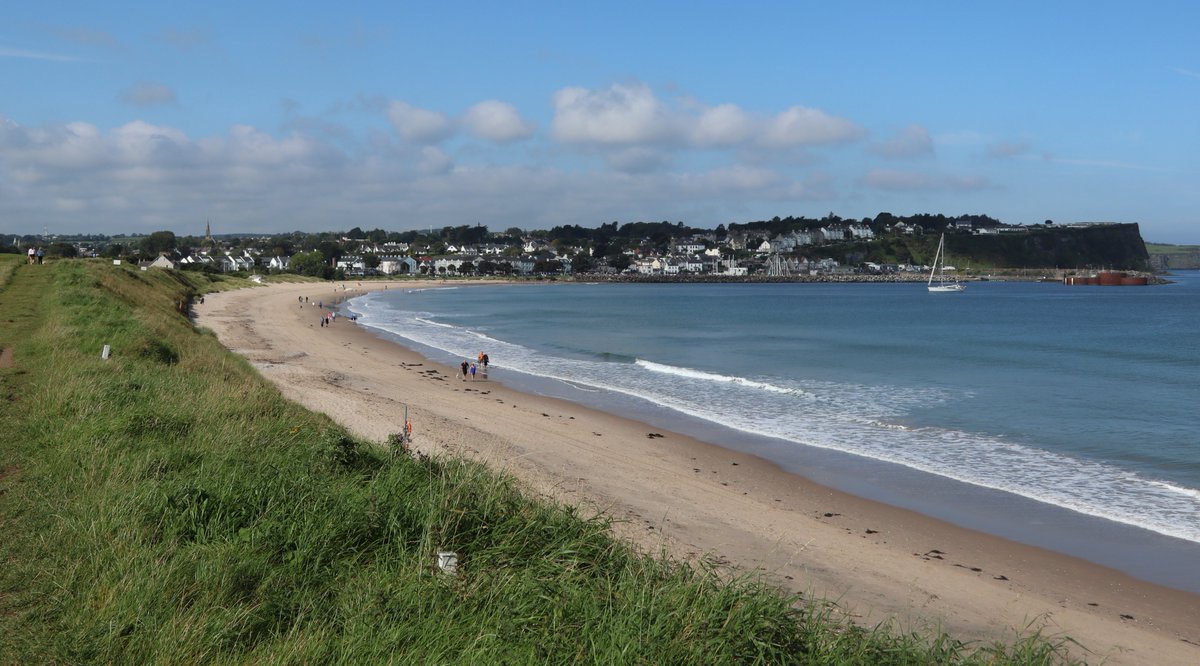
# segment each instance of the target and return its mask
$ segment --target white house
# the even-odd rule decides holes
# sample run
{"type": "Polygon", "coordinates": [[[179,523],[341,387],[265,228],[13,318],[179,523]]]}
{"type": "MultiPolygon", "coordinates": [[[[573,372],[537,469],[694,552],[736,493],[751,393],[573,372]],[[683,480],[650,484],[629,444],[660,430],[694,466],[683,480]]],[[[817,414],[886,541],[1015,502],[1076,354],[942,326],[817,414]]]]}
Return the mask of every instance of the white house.
{"type": "Polygon", "coordinates": [[[680,261],[681,266],[680,267],[681,271],[689,273],[700,273],[704,272],[705,264],[703,260],[698,256],[693,255],[681,258],[680,261]]]}
{"type": "Polygon", "coordinates": [[[418,262],[410,256],[380,256],[380,262],[379,269],[384,275],[405,274],[413,274],[418,272],[418,262]]]}
{"type": "Polygon", "coordinates": [[[359,273],[364,271],[366,267],[362,257],[355,255],[345,255],[338,258],[335,264],[335,268],[339,268],[349,273],[359,273]]]}
{"type": "Polygon", "coordinates": [[[862,240],[874,238],[875,235],[870,226],[861,224],[849,225],[848,229],[852,237],[858,240],[862,240]]]}

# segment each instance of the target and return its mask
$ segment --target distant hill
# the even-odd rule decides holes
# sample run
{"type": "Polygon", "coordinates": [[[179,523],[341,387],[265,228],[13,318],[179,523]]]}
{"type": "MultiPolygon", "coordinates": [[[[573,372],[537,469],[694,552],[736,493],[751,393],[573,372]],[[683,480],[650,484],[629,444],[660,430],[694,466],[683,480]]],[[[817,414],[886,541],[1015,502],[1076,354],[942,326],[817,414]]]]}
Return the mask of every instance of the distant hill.
{"type": "Polygon", "coordinates": [[[1200,246],[1194,245],[1183,245],[1157,244],[1147,243],[1146,247],[1149,254],[1150,263],[1153,270],[1162,271],[1173,269],[1200,269],[1200,246]]]}

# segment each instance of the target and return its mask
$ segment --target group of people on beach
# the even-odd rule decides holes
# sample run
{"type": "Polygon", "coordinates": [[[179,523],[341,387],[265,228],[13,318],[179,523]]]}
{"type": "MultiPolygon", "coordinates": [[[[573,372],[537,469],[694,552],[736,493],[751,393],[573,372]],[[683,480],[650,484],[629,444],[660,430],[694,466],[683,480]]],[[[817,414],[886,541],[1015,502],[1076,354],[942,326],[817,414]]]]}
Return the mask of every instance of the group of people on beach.
{"type": "Polygon", "coordinates": [[[462,373],[462,380],[466,382],[468,378],[473,382],[480,368],[482,368],[482,376],[487,377],[487,370],[490,360],[487,354],[483,352],[479,352],[476,363],[471,363],[470,361],[464,360],[460,365],[462,373]]]}
{"type": "Polygon", "coordinates": [[[30,247],[27,252],[28,264],[44,264],[44,252],[42,248],[38,247],[39,248],[30,247]]]}
{"type": "MultiPolygon", "coordinates": [[[[319,317],[319,323],[321,327],[331,326],[338,316],[338,311],[329,310],[331,311],[321,313],[319,317]]],[[[298,296],[299,307],[303,308],[305,303],[312,304],[307,296],[298,296]]],[[[323,312],[324,308],[323,301],[318,301],[318,310],[323,312]]],[[[349,317],[353,320],[355,316],[349,317]]]]}

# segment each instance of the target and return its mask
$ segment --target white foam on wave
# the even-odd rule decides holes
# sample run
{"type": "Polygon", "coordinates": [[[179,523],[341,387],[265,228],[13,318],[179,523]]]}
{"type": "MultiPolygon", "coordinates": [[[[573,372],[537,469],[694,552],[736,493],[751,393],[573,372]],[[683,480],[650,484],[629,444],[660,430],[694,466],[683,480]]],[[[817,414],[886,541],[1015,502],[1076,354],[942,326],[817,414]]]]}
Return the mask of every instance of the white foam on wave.
{"type": "Polygon", "coordinates": [[[1155,486],[1162,488],[1171,492],[1177,493],[1194,498],[1200,499],[1200,490],[1177,486],[1166,482],[1156,481],[1151,481],[1150,483],[1155,486]]]}
{"type": "Polygon", "coordinates": [[[783,394],[800,394],[807,395],[802,391],[781,387],[765,382],[739,377],[729,376],[692,369],[657,363],[641,359],[635,359],[635,364],[653,372],[668,374],[694,379],[717,382],[726,382],[783,394]]]}
{"type": "Polygon", "coordinates": [[[483,341],[496,365],[532,375],[560,380],[578,388],[612,391],[642,399],[686,415],[752,434],[848,453],[903,466],[982,487],[999,490],[1090,515],[1155,531],[1173,537],[1200,542],[1200,491],[1141,476],[1106,463],[1065,456],[1001,438],[957,430],[899,425],[911,409],[952,399],[967,399],[938,389],[861,385],[790,378],[752,379],[638,359],[633,364],[554,356],[438,321],[435,314],[399,311],[368,296],[351,301],[362,323],[457,356],[474,357],[483,341]]]}

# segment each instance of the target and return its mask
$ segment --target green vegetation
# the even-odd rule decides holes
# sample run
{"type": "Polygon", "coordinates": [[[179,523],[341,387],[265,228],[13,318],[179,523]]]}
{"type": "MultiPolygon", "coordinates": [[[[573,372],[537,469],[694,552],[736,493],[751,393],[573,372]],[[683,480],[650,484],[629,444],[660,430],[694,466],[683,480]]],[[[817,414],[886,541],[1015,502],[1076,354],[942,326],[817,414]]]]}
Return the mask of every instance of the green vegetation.
{"type": "Polygon", "coordinates": [[[9,360],[0,369],[4,431],[0,467],[0,663],[714,663],[924,664],[929,663],[1052,663],[1061,661],[1065,644],[1027,636],[1010,645],[966,645],[933,631],[927,636],[860,629],[832,618],[832,606],[790,598],[753,577],[733,578],[638,553],[610,536],[607,519],[581,516],[571,508],[527,500],[506,480],[470,463],[398,455],[354,439],[328,419],[287,401],[243,360],[227,352],[210,333],[194,330],[178,306],[208,290],[250,285],[246,280],[71,260],[24,267],[12,256],[0,258],[0,344],[9,360]],[[434,568],[436,551],[456,550],[462,559],[457,575],[434,568]],[[102,346],[111,345],[111,359],[101,359],[102,346]]]}
{"type": "MultiPolygon", "coordinates": [[[[1108,224],[1088,227],[1056,227],[1034,228],[1021,233],[975,234],[950,233],[946,235],[946,248],[949,262],[961,269],[968,264],[975,270],[1002,268],[1038,268],[1147,270],[1151,267],[1137,224],[1108,224]]],[[[927,233],[920,235],[896,235],[880,237],[870,241],[830,246],[825,252],[845,264],[854,265],[862,262],[931,264],[938,242],[939,234],[927,233]]]]}
{"type": "Polygon", "coordinates": [[[1200,245],[1181,245],[1157,243],[1146,243],[1145,245],[1148,253],[1152,255],[1159,254],[1194,253],[1200,253],[1200,245]]]}

